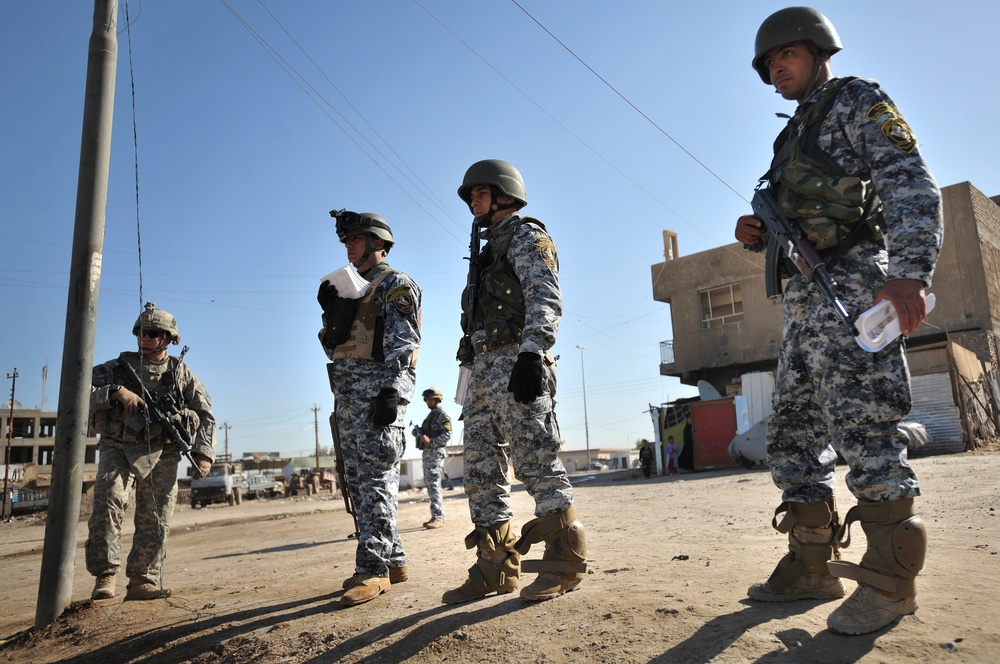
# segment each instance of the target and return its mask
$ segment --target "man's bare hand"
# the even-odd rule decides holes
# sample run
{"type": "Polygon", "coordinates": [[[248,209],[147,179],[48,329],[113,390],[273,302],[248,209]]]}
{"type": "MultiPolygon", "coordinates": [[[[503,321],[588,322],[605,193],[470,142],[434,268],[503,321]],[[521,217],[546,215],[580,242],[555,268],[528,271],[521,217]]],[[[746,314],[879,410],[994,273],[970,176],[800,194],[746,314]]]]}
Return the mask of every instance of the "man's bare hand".
{"type": "Polygon", "coordinates": [[[748,245],[752,245],[758,242],[766,233],[762,220],[752,215],[744,215],[738,219],[735,232],[736,239],[742,243],[748,245]]]}
{"type": "Polygon", "coordinates": [[[915,279],[895,279],[887,282],[875,295],[874,305],[886,300],[891,301],[897,313],[901,332],[905,337],[916,330],[926,317],[926,306],[923,282],[915,279]]]}

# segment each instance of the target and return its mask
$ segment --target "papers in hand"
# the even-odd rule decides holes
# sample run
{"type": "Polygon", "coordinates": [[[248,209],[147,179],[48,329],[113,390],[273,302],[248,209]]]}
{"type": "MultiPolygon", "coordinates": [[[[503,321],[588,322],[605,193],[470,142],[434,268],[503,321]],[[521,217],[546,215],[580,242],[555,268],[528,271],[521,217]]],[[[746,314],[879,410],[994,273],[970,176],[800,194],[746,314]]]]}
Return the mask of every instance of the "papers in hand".
{"type": "Polygon", "coordinates": [[[329,282],[336,288],[339,296],[349,299],[357,299],[365,295],[371,284],[361,276],[353,264],[349,264],[322,277],[321,282],[329,282]]]}
{"type": "MultiPolygon", "coordinates": [[[[901,333],[897,313],[890,300],[885,300],[861,314],[856,323],[859,333],[855,340],[862,349],[873,353],[881,350],[898,337],[901,333]]],[[[936,300],[935,295],[932,293],[925,296],[925,309],[928,314],[933,310],[936,300]]]]}

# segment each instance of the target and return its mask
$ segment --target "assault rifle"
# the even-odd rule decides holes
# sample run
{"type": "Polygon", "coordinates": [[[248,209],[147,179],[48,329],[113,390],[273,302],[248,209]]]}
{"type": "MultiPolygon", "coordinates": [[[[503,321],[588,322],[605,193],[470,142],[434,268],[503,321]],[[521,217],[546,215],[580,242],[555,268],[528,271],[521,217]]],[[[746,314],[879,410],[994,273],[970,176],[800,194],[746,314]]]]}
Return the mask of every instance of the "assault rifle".
{"type": "Polygon", "coordinates": [[[464,331],[471,343],[471,338],[474,328],[475,307],[479,288],[480,233],[480,218],[473,219],[471,234],[468,260],[469,264],[467,283],[468,312],[466,320],[466,327],[464,331]]]}
{"type": "Polygon", "coordinates": [[[767,298],[772,299],[782,294],[780,270],[782,258],[786,256],[806,279],[813,282],[833,308],[852,336],[857,337],[859,332],[850,314],[835,293],[836,283],[830,275],[824,261],[813,246],[803,235],[800,229],[787,220],[780,212],[774,192],[769,188],[757,186],[751,202],[755,215],[763,221],[770,237],[767,245],[765,275],[767,298]]]}
{"type": "MultiPolygon", "coordinates": [[[[172,420],[171,416],[177,414],[181,409],[172,395],[165,395],[160,400],[155,399],[145,386],[133,367],[127,362],[120,363],[132,385],[125,385],[140,395],[145,403],[145,410],[142,416],[130,423],[126,429],[134,436],[151,424],[160,424],[162,430],[192,465],[193,478],[197,479],[203,477],[198,464],[192,456],[192,438],[185,429],[172,420]]],[[[182,353],[187,351],[187,346],[182,353]]]]}
{"type": "MultiPolygon", "coordinates": [[[[348,538],[358,538],[360,534],[355,508],[347,482],[346,473],[339,430],[336,417],[337,406],[335,401],[334,410],[329,419],[334,446],[335,458],[335,471],[344,502],[346,512],[352,516],[354,524],[354,532],[349,534],[348,538]]],[[[333,379],[334,363],[326,363],[332,391],[333,387],[333,379]]]]}

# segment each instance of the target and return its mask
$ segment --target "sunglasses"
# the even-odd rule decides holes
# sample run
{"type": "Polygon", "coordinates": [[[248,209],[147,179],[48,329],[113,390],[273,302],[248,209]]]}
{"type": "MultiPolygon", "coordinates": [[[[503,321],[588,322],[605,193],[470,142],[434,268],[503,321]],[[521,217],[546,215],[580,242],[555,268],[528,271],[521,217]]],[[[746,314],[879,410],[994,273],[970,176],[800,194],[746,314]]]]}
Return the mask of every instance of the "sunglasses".
{"type": "Polygon", "coordinates": [[[165,331],[159,330],[145,329],[141,331],[142,337],[156,339],[163,338],[169,334],[165,331]]]}

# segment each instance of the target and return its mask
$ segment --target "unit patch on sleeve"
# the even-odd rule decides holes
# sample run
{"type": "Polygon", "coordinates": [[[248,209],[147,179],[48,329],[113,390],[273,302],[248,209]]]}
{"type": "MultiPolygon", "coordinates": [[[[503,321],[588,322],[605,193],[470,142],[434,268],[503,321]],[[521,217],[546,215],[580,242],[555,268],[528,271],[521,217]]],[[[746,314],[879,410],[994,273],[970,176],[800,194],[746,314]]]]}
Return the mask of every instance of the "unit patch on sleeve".
{"type": "Polygon", "coordinates": [[[389,291],[386,297],[387,301],[393,305],[400,315],[407,316],[413,313],[415,306],[415,300],[411,288],[407,285],[401,285],[393,288],[389,291]]]}
{"type": "Polygon", "coordinates": [[[541,237],[534,241],[533,245],[539,250],[539,254],[546,266],[553,272],[557,270],[558,266],[558,260],[556,254],[556,250],[553,241],[548,236],[541,237]]]}
{"type": "Polygon", "coordinates": [[[883,134],[900,150],[906,153],[911,153],[916,146],[916,140],[912,132],[906,123],[901,118],[891,118],[883,123],[881,129],[883,134]]]}

